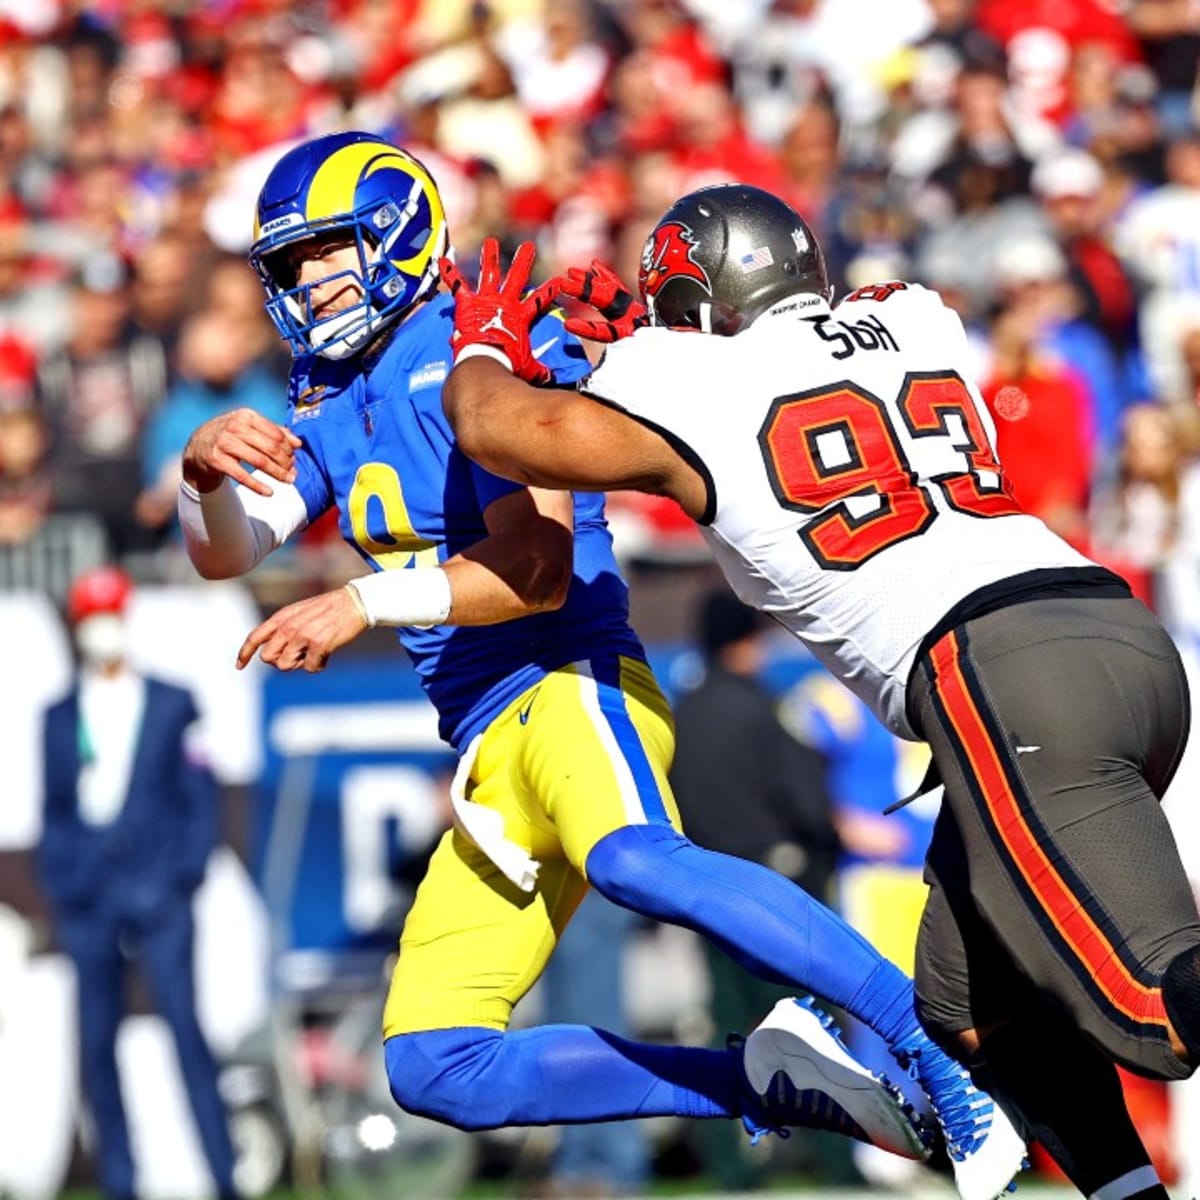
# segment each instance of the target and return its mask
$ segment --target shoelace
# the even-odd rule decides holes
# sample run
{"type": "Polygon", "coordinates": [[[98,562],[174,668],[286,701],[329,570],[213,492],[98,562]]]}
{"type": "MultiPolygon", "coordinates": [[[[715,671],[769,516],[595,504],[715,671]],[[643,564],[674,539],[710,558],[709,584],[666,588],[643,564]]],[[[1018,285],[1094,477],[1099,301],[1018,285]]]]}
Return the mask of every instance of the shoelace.
{"type": "Polygon", "coordinates": [[[927,1063],[922,1071],[923,1050],[917,1048],[905,1051],[900,1060],[909,1077],[919,1082],[930,1098],[942,1129],[951,1158],[960,1161],[976,1151],[986,1136],[992,1120],[994,1102],[974,1086],[967,1071],[947,1056],[940,1062],[927,1063]]]}
{"type": "MultiPolygon", "coordinates": [[[[756,1146],[763,1137],[773,1134],[785,1140],[791,1136],[791,1130],[785,1126],[778,1127],[762,1123],[755,1114],[743,1111],[742,1119],[743,1125],[750,1137],[752,1146],[756,1146]]],[[[741,1051],[746,1040],[744,1036],[739,1034],[728,1034],[726,1038],[726,1049],[741,1051]]]]}

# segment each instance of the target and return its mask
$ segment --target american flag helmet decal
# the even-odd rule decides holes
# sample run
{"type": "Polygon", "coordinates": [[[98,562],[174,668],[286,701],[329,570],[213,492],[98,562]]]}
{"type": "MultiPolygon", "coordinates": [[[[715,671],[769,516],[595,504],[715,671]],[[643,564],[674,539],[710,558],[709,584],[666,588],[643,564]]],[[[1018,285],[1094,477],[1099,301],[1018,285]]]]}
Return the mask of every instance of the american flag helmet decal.
{"type": "Polygon", "coordinates": [[[743,274],[747,274],[774,264],[774,258],[769,246],[762,246],[740,257],[739,262],[743,274]]]}

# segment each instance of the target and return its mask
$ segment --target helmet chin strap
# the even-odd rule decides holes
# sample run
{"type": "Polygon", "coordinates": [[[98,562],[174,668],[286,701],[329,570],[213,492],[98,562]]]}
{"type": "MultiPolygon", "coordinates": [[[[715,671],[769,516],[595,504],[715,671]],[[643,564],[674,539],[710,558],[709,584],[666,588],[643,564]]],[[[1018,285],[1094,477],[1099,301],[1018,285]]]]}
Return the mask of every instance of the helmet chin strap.
{"type": "Polygon", "coordinates": [[[369,310],[369,305],[364,302],[314,325],[309,331],[308,338],[314,352],[323,357],[331,359],[340,359],[350,356],[362,347],[378,326],[377,322],[369,317],[364,321],[361,314],[364,309],[369,310]]]}

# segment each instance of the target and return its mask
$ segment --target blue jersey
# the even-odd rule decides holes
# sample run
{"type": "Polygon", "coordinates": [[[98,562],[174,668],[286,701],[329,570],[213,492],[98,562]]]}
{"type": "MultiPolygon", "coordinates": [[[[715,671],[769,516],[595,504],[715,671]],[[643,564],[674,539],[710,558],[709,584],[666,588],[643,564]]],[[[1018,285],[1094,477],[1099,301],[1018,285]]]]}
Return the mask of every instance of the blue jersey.
{"type": "MultiPolygon", "coordinates": [[[[459,450],[442,408],[442,388],[450,366],[454,308],[452,299],[441,294],[417,310],[393,335],[377,357],[332,361],[310,356],[295,363],[289,385],[290,425],[304,443],[296,455],[297,485],[311,521],[336,504],[342,536],[377,570],[433,566],[488,536],[483,511],[493,502],[521,487],[477,466],[459,450]]],[[[547,672],[574,661],[605,654],[645,655],[629,624],[627,588],[616,564],[601,495],[575,494],[574,576],[562,608],[490,626],[399,629],[399,636],[439,714],[441,736],[460,749],[500,711],[547,672]]],[[[552,313],[533,326],[533,347],[552,343],[539,357],[562,383],[572,383],[590,370],[582,348],[552,313]]]]}

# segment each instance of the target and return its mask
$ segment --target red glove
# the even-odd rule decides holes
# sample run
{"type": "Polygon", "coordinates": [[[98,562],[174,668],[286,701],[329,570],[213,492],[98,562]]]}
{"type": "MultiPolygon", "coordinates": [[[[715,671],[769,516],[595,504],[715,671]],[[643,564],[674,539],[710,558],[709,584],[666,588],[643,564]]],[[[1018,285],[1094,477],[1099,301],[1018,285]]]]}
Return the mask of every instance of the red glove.
{"type": "Polygon", "coordinates": [[[488,237],[481,247],[480,271],[477,289],[472,292],[453,262],[444,257],[439,263],[441,278],[455,299],[455,327],[452,339],[456,362],[471,356],[463,353],[468,347],[487,347],[483,352],[502,359],[519,378],[535,386],[551,382],[553,377],[549,369],[533,357],[530,338],[532,324],[554,305],[554,289],[546,284],[524,296],[535,253],[533,242],[523,242],[516,252],[507,275],[501,281],[498,241],[488,237]]]}
{"type": "Polygon", "coordinates": [[[571,296],[597,309],[605,320],[568,318],[564,323],[567,330],[581,337],[604,343],[610,343],[630,335],[638,328],[649,323],[646,308],[628,289],[618,275],[598,259],[594,259],[588,269],[571,268],[555,281],[558,293],[571,296]]]}

